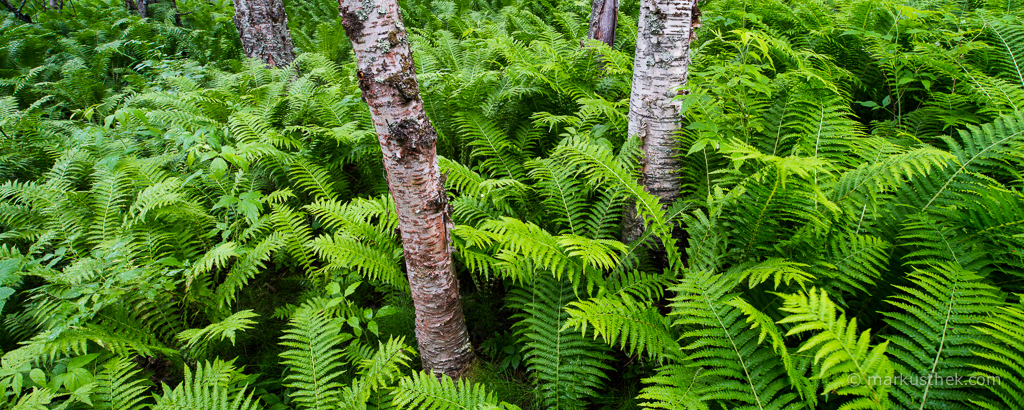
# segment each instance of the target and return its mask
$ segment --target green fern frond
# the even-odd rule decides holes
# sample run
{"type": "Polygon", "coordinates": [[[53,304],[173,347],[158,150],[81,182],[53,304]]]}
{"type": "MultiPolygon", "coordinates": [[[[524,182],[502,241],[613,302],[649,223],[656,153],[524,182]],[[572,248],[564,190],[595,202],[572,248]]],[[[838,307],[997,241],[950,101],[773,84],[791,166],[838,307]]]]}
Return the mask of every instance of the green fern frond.
{"type": "Polygon", "coordinates": [[[523,159],[516,153],[504,132],[491,120],[479,114],[471,113],[463,113],[458,116],[456,121],[459,125],[460,132],[471,138],[467,144],[473,148],[473,156],[479,160],[484,168],[492,175],[510,177],[516,179],[522,179],[525,175],[525,171],[522,167],[523,159]]]}
{"type": "Polygon", "coordinates": [[[708,384],[700,379],[703,368],[676,364],[667,364],[657,369],[657,374],[642,380],[648,384],[636,398],[646,400],[640,405],[645,408],[673,410],[681,409],[686,410],[708,410],[712,407],[699,394],[708,388],[708,384]]]}
{"type": "Polygon", "coordinates": [[[97,181],[94,185],[92,193],[92,209],[94,214],[93,227],[90,232],[92,240],[98,242],[106,241],[118,233],[122,223],[122,208],[128,205],[130,195],[128,191],[133,183],[130,172],[127,168],[126,161],[115,158],[109,158],[97,164],[93,177],[97,181]]]}
{"type": "Polygon", "coordinates": [[[281,353],[282,363],[289,368],[285,378],[285,386],[295,390],[290,394],[300,409],[326,410],[338,408],[342,399],[341,393],[344,386],[339,378],[346,371],[341,367],[343,354],[340,344],[350,339],[351,335],[341,332],[340,320],[330,318],[322,308],[310,303],[306,303],[294,312],[280,344],[288,349],[281,353]]]}
{"type": "Polygon", "coordinates": [[[669,262],[674,263],[680,260],[665,212],[657,197],[648,193],[636,183],[637,179],[631,170],[623,167],[614,155],[607,148],[581,140],[574,140],[566,139],[550,156],[570,166],[578,168],[594,186],[611,186],[616,187],[636,200],[637,209],[649,228],[662,242],[668,254],[669,262]]]}
{"type": "Polygon", "coordinates": [[[278,231],[267,236],[250,249],[245,250],[243,254],[227,273],[222,283],[217,287],[215,304],[219,307],[228,307],[233,304],[237,294],[242,288],[262,270],[266,267],[265,262],[270,259],[271,255],[285,245],[285,236],[278,231]]]}
{"type": "Polygon", "coordinates": [[[156,398],[156,404],[151,408],[155,410],[201,409],[208,410],[256,410],[260,408],[258,399],[253,400],[253,391],[247,391],[246,387],[238,388],[233,386],[233,382],[235,369],[228,363],[218,361],[197,366],[194,372],[186,366],[184,370],[184,379],[178,386],[172,389],[165,384],[163,388],[163,395],[156,398]]]}
{"type": "Polygon", "coordinates": [[[236,333],[252,329],[257,322],[252,319],[260,316],[251,310],[243,310],[231,315],[220,322],[211,324],[201,329],[189,329],[177,334],[176,339],[185,343],[185,348],[194,352],[196,357],[202,357],[209,349],[209,343],[229,339],[234,346],[236,333]]]}
{"type": "Polygon", "coordinates": [[[781,360],[792,388],[798,392],[808,407],[815,407],[817,403],[815,395],[818,384],[807,378],[805,369],[799,367],[797,360],[786,345],[785,337],[772,318],[745,300],[738,297],[730,300],[728,304],[742,311],[747,317],[746,322],[750,324],[751,329],[760,329],[758,344],[763,343],[766,337],[770,337],[771,346],[781,360]]]}
{"type": "Polygon", "coordinates": [[[974,341],[980,349],[972,349],[975,355],[989,362],[969,364],[979,370],[971,375],[975,384],[984,386],[998,400],[973,399],[972,404],[988,410],[1019,408],[1024,405],[1024,356],[1024,335],[1021,331],[1024,327],[1024,306],[1019,305],[1000,307],[995,315],[985,319],[983,324],[974,328],[988,336],[974,341]]]}
{"type": "Polygon", "coordinates": [[[575,299],[572,287],[567,281],[555,279],[551,274],[537,272],[529,288],[518,288],[509,299],[509,303],[521,310],[515,317],[521,320],[515,325],[518,334],[525,346],[527,368],[531,370],[544,406],[553,409],[583,409],[586,397],[594,397],[606,376],[605,371],[612,369],[607,363],[610,359],[606,346],[567,328],[568,313],[563,310],[567,303],[575,299]]]}
{"type": "Polygon", "coordinates": [[[889,406],[889,389],[894,368],[886,355],[887,341],[872,347],[870,331],[857,332],[856,318],[847,321],[846,316],[830,299],[825,291],[812,288],[805,294],[781,295],[785,303],[781,310],[790,314],[776,323],[783,324],[796,324],[785,333],[787,337],[811,332],[811,336],[802,343],[798,352],[813,351],[815,362],[820,368],[815,378],[822,379],[824,391],[833,391],[842,396],[859,396],[844,404],[844,408],[855,409],[883,409],[889,406]]]}
{"type": "Polygon", "coordinates": [[[513,410],[519,407],[498,401],[494,394],[486,391],[482,384],[474,384],[464,378],[455,383],[447,376],[438,377],[428,372],[417,372],[408,377],[401,379],[394,391],[393,405],[400,409],[421,410],[513,410]]]}
{"type": "Polygon", "coordinates": [[[565,309],[569,316],[562,329],[570,328],[581,331],[583,335],[587,334],[588,327],[592,327],[594,337],[600,336],[611,346],[618,345],[631,356],[641,356],[646,354],[651,358],[663,363],[666,359],[676,361],[682,358],[680,347],[667,319],[654,307],[641,305],[627,299],[621,300],[609,298],[597,298],[588,300],[569,303],[565,309]]]}
{"type": "Polygon", "coordinates": [[[388,386],[394,381],[400,378],[403,368],[407,368],[413,352],[411,348],[407,346],[402,338],[392,338],[386,343],[381,342],[377,350],[372,357],[363,361],[359,365],[359,376],[343,393],[345,403],[344,408],[365,409],[367,401],[373,393],[388,386]]]}
{"type": "Polygon", "coordinates": [[[228,266],[229,260],[239,256],[236,250],[238,245],[233,242],[224,242],[206,252],[201,259],[196,262],[186,277],[185,285],[187,291],[191,288],[193,283],[202,283],[206,281],[203,277],[215,270],[223,270],[228,266]]]}
{"type": "Polygon", "coordinates": [[[852,235],[848,237],[835,237],[826,245],[825,254],[825,260],[812,265],[811,271],[817,273],[820,280],[828,277],[828,285],[853,295],[868,294],[870,289],[877,285],[886,269],[893,246],[889,243],[877,237],[866,235],[852,235]]]}
{"type": "Polygon", "coordinates": [[[941,264],[925,270],[918,269],[909,277],[914,286],[897,286],[901,293],[888,302],[902,311],[896,312],[883,312],[888,324],[900,333],[887,337],[891,343],[888,350],[893,359],[893,365],[897,373],[923,379],[921,383],[896,383],[892,393],[899,403],[921,403],[921,408],[946,408],[965,407],[973,395],[968,386],[946,385],[935,381],[967,373],[973,360],[971,352],[974,343],[983,340],[983,334],[974,328],[982,324],[983,318],[995,312],[995,307],[999,305],[995,288],[982,282],[979,277],[954,264],[941,264]]]}
{"type": "Polygon", "coordinates": [[[289,175],[297,186],[308,193],[312,196],[318,199],[330,200],[338,197],[335,186],[343,181],[331,177],[327,170],[320,166],[302,158],[295,158],[288,162],[289,175]]]}
{"type": "Polygon", "coordinates": [[[707,388],[694,393],[706,401],[719,400],[730,402],[735,408],[750,409],[796,409],[801,405],[786,378],[786,370],[781,359],[770,346],[761,345],[761,333],[746,326],[744,311],[729,303],[736,295],[730,293],[743,279],[735,273],[715,275],[710,272],[696,272],[690,271],[678,286],[671,289],[677,294],[672,300],[673,326],[682,327],[681,343],[686,364],[705,369],[700,372],[702,378],[709,378],[707,388]]]}
{"type": "Polygon", "coordinates": [[[559,233],[582,234],[583,228],[582,215],[586,205],[587,194],[585,186],[576,177],[577,170],[567,167],[558,166],[549,159],[531,161],[526,164],[532,178],[538,180],[541,191],[544,195],[543,203],[549,210],[553,216],[552,221],[562,228],[559,233]]]}
{"type": "Polygon", "coordinates": [[[313,240],[312,231],[307,220],[308,216],[304,212],[295,210],[285,205],[278,205],[273,205],[272,219],[278,232],[282,233],[286,242],[286,249],[289,255],[295,258],[311,278],[314,272],[313,267],[314,256],[308,246],[313,240]]]}
{"type": "Polygon", "coordinates": [[[145,394],[151,385],[148,379],[139,377],[141,370],[136,369],[136,365],[130,360],[123,357],[115,357],[103,365],[103,371],[96,376],[97,385],[96,387],[97,397],[93,399],[95,408],[105,410],[141,410],[147,407],[145,394]]]}
{"type": "Polygon", "coordinates": [[[1006,160],[1014,160],[1013,152],[1020,152],[1024,143],[1024,112],[1000,118],[993,122],[980,127],[970,126],[966,131],[960,130],[960,142],[950,138],[944,138],[955,158],[953,164],[932,178],[915,180],[912,189],[902,190],[907,191],[906,200],[912,205],[923,211],[933,206],[951,206],[956,204],[955,191],[971,191],[971,185],[991,179],[984,174],[993,175],[1005,173],[1009,166],[1006,160]]]}
{"type": "Polygon", "coordinates": [[[401,261],[403,256],[402,248],[397,245],[395,238],[389,238],[388,242],[380,243],[366,243],[350,233],[342,232],[337,232],[332,236],[325,235],[317,237],[310,245],[313,251],[321,258],[328,262],[324,269],[352,269],[358,271],[363,277],[386,284],[397,290],[409,290],[408,279],[402,269],[401,261]]]}

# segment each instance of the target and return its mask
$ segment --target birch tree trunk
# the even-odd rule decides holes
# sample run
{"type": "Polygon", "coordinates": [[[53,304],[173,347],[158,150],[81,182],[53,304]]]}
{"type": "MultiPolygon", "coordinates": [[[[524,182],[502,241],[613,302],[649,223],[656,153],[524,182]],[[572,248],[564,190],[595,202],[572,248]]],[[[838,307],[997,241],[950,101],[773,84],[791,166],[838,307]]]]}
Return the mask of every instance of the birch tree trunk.
{"type": "Polygon", "coordinates": [[[619,0],[593,0],[592,9],[588,33],[588,38],[604,42],[610,47],[614,45],[619,5],[619,0]]]}
{"type": "Polygon", "coordinates": [[[368,103],[382,150],[388,185],[395,202],[416,318],[415,332],[424,368],[458,378],[467,370],[474,356],[469,340],[461,305],[458,282],[453,270],[450,245],[451,213],[436,156],[436,132],[426,115],[420,95],[409,40],[400,15],[397,0],[339,0],[343,27],[352,43],[359,70],[360,85],[364,100],[368,103]]]}
{"type": "Polygon", "coordinates": [[[243,48],[247,57],[260,59],[270,67],[284,67],[292,63],[295,58],[286,12],[282,0],[234,0],[235,12],[233,19],[235,25],[238,30],[243,48]]]}
{"type": "MultiPolygon", "coordinates": [[[[682,120],[679,103],[671,101],[678,93],[671,90],[677,86],[685,86],[690,61],[689,46],[694,36],[693,30],[699,26],[699,11],[696,0],[643,0],[640,9],[633,78],[628,117],[628,136],[642,139],[641,183],[647,191],[659,197],[664,207],[673,202],[679,195],[680,185],[675,173],[679,162],[673,157],[678,154],[676,141],[673,135],[682,120]]],[[[623,240],[632,241],[639,237],[644,229],[642,218],[638,218],[634,209],[629,209],[623,223],[623,240]]]]}

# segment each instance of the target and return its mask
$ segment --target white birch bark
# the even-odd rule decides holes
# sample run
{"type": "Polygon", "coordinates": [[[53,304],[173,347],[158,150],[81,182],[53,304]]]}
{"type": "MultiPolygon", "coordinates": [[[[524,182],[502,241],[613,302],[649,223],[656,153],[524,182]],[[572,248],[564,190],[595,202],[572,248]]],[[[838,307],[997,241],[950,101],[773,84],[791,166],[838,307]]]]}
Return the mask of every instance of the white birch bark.
{"type": "MultiPolygon", "coordinates": [[[[679,103],[671,101],[678,93],[672,90],[678,86],[685,86],[690,61],[689,46],[700,15],[696,0],[643,0],[640,10],[633,79],[628,117],[628,136],[642,139],[643,153],[641,168],[641,183],[647,191],[661,198],[663,206],[672,203],[679,195],[680,185],[675,173],[679,163],[673,156],[678,155],[676,141],[673,135],[682,120],[679,103]]],[[[623,223],[623,238],[627,241],[636,240],[644,230],[643,221],[636,216],[635,210],[629,210],[623,223]]]]}
{"type": "Polygon", "coordinates": [[[450,244],[451,214],[436,156],[436,132],[426,115],[420,95],[408,36],[403,25],[396,0],[339,0],[343,26],[352,43],[359,70],[360,87],[369,106],[383,154],[383,162],[390,190],[395,202],[403,243],[407,272],[416,314],[415,330],[423,367],[456,378],[464,374],[474,357],[469,340],[461,305],[458,282],[453,270],[450,244]]]}

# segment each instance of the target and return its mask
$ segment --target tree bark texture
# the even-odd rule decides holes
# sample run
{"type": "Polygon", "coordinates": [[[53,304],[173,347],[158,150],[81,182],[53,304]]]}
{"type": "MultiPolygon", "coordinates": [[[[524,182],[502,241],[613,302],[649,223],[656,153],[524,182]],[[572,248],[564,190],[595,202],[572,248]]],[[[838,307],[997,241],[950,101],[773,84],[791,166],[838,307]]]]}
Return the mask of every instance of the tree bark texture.
{"type": "Polygon", "coordinates": [[[474,358],[460,301],[459,285],[452,266],[450,239],[451,213],[436,156],[437,133],[427,117],[419,91],[409,39],[401,19],[397,0],[339,0],[342,24],[352,44],[358,67],[359,84],[365,100],[369,106],[383,154],[383,162],[390,190],[395,202],[416,318],[415,330],[423,367],[456,378],[462,376],[474,358]]]}
{"type": "Polygon", "coordinates": [[[235,12],[233,20],[239,33],[243,49],[247,57],[260,59],[270,67],[285,67],[292,63],[295,58],[292,40],[288,26],[288,20],[282,0],[234,0],[235,12]]]}
{"type": "Polygon", "coordinates": [[[619,4],[619,0],[593,0],[592,9],[588,33],[588,38],[601,41],[611,47],[614,46],[619,4]]]}
{"type": "MultiPolygon", "coordinates": [[[[679,153],[674,135],[681,123],[680,103],[671,101],[680,93],[671,90],[677,86],[685,86],[690,61],[689,46],[694,34],[693,30],[699,26],[699,11],[696,0],[643,0],[640,9],[633,78],[628,117],[628,136],[642,139],[643,157],[641,167],[641,183],[647,191],[659,197],[664,206],[672,203],[679,196],[680,184],[675,172],[680,162],[673,157],[679,153]]],[[[627,241],[636,240],[644,230],[643,222],[632,209],[627,212],[623,225],[623,238],[627,241]]]]}
{"type": "Polygon", "coordinates": [[[142,18],[148,18],[148,0],[136,0],[136,5],[138,14],[142,18]]]}

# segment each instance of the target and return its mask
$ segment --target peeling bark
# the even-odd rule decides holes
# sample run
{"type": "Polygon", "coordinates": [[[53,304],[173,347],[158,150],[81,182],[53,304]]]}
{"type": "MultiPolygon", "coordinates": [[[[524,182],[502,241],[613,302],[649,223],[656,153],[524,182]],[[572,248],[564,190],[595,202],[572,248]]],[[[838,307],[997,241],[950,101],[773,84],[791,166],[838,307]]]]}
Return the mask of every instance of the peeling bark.
{"type": "Polygon", "coordinates": [[[293,46],[288,25],[288,20],[282,0],[234,0],[235,13],[233,19],[240,36],[243,49],[247,57],[260,59],[270,67],[285,67],[292,63],[295,58],[293,46]]]}
{"type": "Polygon", "coordinates": [[[436,132],[426,115],[420,95],[408,36],[403,25],[396,0],[339,0],[343,27],[352,43],[359,70],[359,83],[364,99],[368,104],[382,150],[389,188],[394,197],[416,317],[415,330],[423,367],[456,378],[464,374],[474,358],[461,306],[458,281],[453,270],[450,245],[451,211],[436,157],[436,132]]]}
{"type": "Polygon", "coordinates": [[[610,46],[614,46],[619,4],[619,0],[593,0],[592,9],[588,33],[588,38],[601,41],[610,46]]]}
{"type": "MultiPolygon", "coordinates": [[[[690,61],[689,46],[694,36],[693,30],[699,26],[699,11],[696,0],[643,0],[640,11],[633,80],[628,117],[628,136],[642,139],[643,153],[641,172],[641,183],[647,191],[659,197],[664,207],[675,201],[679,194],[680,184],[675,172],[680,163],[674,158],[679,148],[673,135],[682,120],[680,103],[671,100],[679,94],[671,89],[677,86],[685,86],[690,61]]],[[[636,216],[635,210],[629,210],[623,223],[623,240],[630,241],[637,239],[644,230],[643,221],[636,216]]]]}

